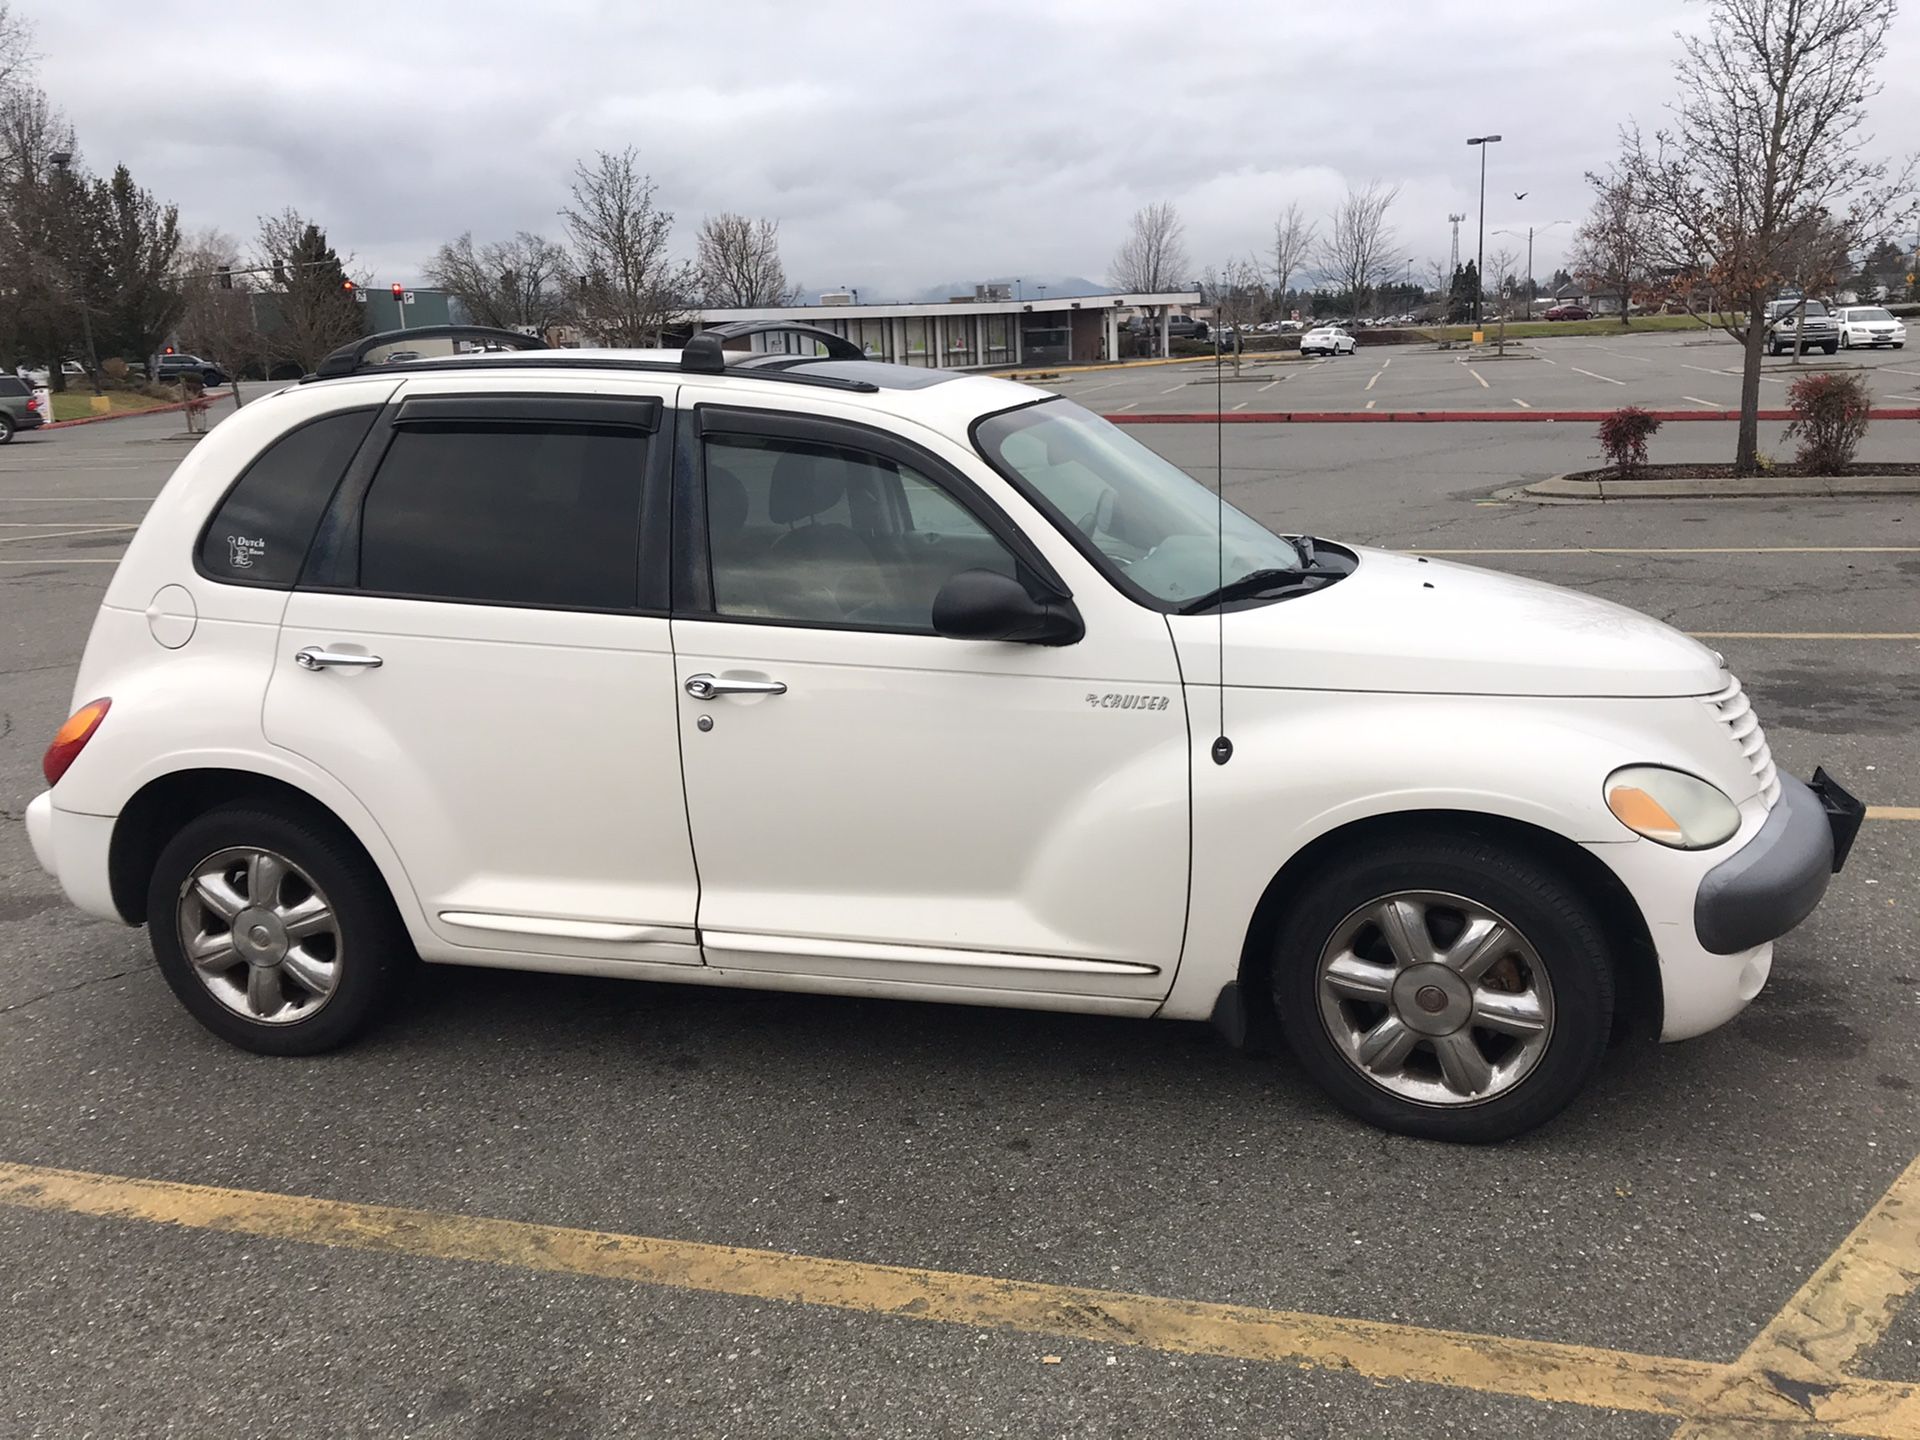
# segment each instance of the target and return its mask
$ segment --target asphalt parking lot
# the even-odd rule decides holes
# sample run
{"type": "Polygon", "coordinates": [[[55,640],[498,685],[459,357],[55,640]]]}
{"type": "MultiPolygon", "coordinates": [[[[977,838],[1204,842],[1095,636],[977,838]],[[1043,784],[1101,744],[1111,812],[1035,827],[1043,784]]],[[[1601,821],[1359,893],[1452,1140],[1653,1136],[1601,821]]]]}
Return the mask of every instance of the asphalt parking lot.
{"type": "MultiPolygon", "coordinates": [[[[30,436],[0,451],[0,1327],[0,1435],[738,1436],[993,1435],[1920,1435],[1920,1255],[1920,505],[1908,498],[1528,505],[1491,499],[1504,487],[1588,463],[1593,437],[1574,425],[1145,426],[1132,433],[1208,480],[1218,452],[1232,500],[1281,528],[1430,551],[1607,595],[1710,638],[1746,683],[1780,763],[1803,776],[1822,763],[1876,809],[1822,909],[1779,946],[1771,985],[1733,1025],[1682,1046],[1621,1045],[1575,1110],[1523,1142],[1473,1151],[1365,1131],[1331,1111],[1289,1061],[1230,1052],[1203,1027],[442,969],[420,975],[395,1019],[349,1051],[310,1061],[267,1060],[223,1047],[182,1013],[150,964],[143,934],[77,916],[34,865],[20,820],[114,559],[185,446],[170,415],[30,436]]],[[[1395,348],[1296,366],[1271,383],[1327,408],[1397,405],[1685,403],[1670,385],[1730,404],[1732,348],[1661,337],[1619,347],[1575,339],[1481,366],[1395,348]]],[[[1181,367],[1086,373],[1059,388],[1107,412],[1181,367]]],[[[1661,434],[1656,459],[1729,456],[1732,427],[1704,422],[1661,434]]],[[[1874,358],[1876,397],[1920,393],[1920,363],[1874,358]]],[[[1911,458],[1917,427],[1897,421],[1870,434],[1866,455],[1911,458]]],[[[1212,409],[1212,385],[1157,401],[1212,409]]]]}
{"type": "MultiPolygon", "coordinates": [[[[1629,404],[1665,410],[1724,410],[1738,406],[1741,349],[1720,332],[1651,332],[1608,337],[1552,337],[1511,345],[1504,357],[1484,351],[1442,351],[1431,345],[1373,344],[1361,330],[1356,354],[1334,357],[1246,354],[1237,378],[1228,366],[1219,396],[1220,408],[1233,412],[1612,409],[1629,404]]],[[[1211,362],[1058,372],[1060,378],[1043,383],[1104,414],[1212,413],[1217,403],[1211,362]]],[[[1797,364],[1789,354],[1765,361],[1761,405],[1782,408],[1791,380],[1812,370],[1857,370],[1866,375],[1876,405],[1910,408],[1920,404],[1920,355],[1907,348],[1806,354],[1797,364]]]]}

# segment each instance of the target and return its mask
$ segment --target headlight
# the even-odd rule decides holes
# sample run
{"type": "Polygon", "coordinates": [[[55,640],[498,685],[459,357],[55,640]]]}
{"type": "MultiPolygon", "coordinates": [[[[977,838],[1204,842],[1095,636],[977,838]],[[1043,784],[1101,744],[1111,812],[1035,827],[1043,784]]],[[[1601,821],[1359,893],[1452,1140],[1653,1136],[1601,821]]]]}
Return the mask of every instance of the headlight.
{"type": "Polygon", "coordinates": [[[1608,808],[1623,825],[1641,836],[1670,847],[1689,850],[1706,849],[1723,843],[1739,829],[1740,815],[1734,803],[1716,787],[1688,773],[1657,766],[1630,766],[1614,772],[1606,782],[1605,795],[1608,808]]]}

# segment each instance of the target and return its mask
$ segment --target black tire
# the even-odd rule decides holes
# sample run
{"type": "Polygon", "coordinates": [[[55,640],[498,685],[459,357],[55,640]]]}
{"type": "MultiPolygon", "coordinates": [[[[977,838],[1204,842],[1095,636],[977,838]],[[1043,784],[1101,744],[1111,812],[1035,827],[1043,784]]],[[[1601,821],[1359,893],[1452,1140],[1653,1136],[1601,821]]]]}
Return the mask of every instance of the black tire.
{"type": "Polygon", "coordinates": [[[1824,354],[1831,357],[1837,353],[1838,346],[1837,342],[1828,342],[1821,347],[1824,354]]]}
{"type": "Polygon", "coordinates": [[[309,1055],[332,1049],[351,1039],[376,1016],[398,977],[414,958],[411,944],[379,871],[354,841],[338,828],[254,805],[217,809],[190,821],[161,851],[149,883],[147,911],[150,943],[162,975],[184,1007],[212,1033],[243,1049],[268,1055],[309,1055]],[[224,1005],[200,978],[184,949],[177,918],[180,901],[198,866],[219,851],[249,847],[275,851],[307,874],[331,906],[338,923],[338,978],[329,996],[306,1018],[280,1023],[251,1019],[224,1005]]]}
{"type": "Polygon", "coordinates": [[[1853,348],[1850,336],[1843,334],[1839,341],[1841,348],[1849,349],[1853,348]]]}
{"type": "Polygon", "coordinates": [[[1277,933],[1269,976],[1279,1026],[1302,1066],[1343,1110],[1381,1128],[1423,1138],[1464,1143],[1495,1143],[1530,1131],[1559,1113],[1590,1080],[1602,1058],[1611,1030],[1615,999],[1615,974],[1601,923],[1588,899],[1560,872],[1490,837],[1436,833],[1348,851],[1334,857],[1311,877],[1277,933]],[[1407,891],[1438,891],[1483,905],[1518,929],[1538,955],[1551,987],[1552,1019],[1545,1046],[1531,1070],[1504,1091],[1484,1100],[1439,1106],[1395,1095],[1367,1076],[1336,1044],[1321,1015],[1318,965],[1323,949],[1345,920],[1373,900],[1407,891]]]}

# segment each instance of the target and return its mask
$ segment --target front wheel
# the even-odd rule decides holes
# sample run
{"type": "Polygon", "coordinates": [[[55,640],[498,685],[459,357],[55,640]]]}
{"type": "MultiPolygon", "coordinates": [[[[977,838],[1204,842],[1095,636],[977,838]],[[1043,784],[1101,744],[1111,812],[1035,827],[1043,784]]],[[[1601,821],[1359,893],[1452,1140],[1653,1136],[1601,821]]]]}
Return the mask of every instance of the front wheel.
{"type": "Polygon", "coordinates": [[[1831,357],[1837,353],[1838,346],[1837,342],[1828,342],[1821,347],[1824,354],[1831,357]]]}
{"type": "Polygon", "coordinates": [[[151,945],[163,976],[185,1008],[213,1033],[244,1049],[272,1055],[309,1055],[344,1044],[375,1015],[412,950],[378,870],[349,838],[304,819],[263,808],[216,809],[189,822],[160,853],[149,886],[147,911],[151,945]]]}
{"type": "Polygon", "coordinates": [[[1842,348],[1851,350],[1852,346],[1850,335],[1843,334],[1840,339],[1839,343],[1842,348]]]}
{"type": "Polygon", "coordinates": [[[1557,871],[1492,839],[1435,835],[1352,852],[1324,866],[1281,927],[1272,960],[1272,992],[1280,1025],[1297,1059],[1339,1106],[1382,1128],[1430,1139],[1483,1143],[1509,1139],[1550,1120],[1585,1086],[1601,1059],[1612,1022],[1615,979],[1602,927],[1587,899],[1557,871]]]}

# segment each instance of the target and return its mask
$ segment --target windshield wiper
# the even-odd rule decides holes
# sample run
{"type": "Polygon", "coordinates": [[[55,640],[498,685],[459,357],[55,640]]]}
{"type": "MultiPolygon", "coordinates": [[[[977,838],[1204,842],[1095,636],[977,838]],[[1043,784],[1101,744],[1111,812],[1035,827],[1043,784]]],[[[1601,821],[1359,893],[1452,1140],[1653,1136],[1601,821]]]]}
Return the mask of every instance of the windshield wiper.
{"type": "Polygon", "coordinates": [[[1178,613],[1187,614],[1199,613],[1229,601],[1260,596],[1288,585],[1300,584],[1313,579],[1325,578],[1325,572],[1291,568],[1264,568],[1255,570],[1181,605],[1178,613]]]}

